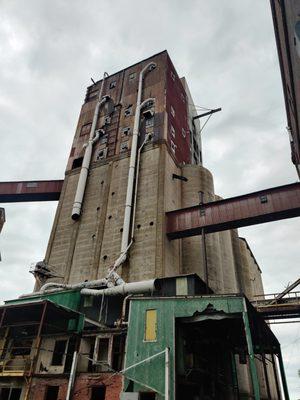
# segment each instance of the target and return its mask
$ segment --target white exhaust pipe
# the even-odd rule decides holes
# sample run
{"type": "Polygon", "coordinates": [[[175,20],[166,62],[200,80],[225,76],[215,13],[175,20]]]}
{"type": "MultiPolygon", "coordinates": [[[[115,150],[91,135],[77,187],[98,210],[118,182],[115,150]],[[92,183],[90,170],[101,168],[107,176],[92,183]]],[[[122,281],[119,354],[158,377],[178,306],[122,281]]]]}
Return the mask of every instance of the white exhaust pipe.
{"type": "Polygon", "coordinates": [[[156,279],[151,279],[153,280],[141,281],[139,282],[125,283],[118,286],[114,286],[109,288],[97,290],[93,289],[88,289],[86,288],[82,289],[80,293],[83,295],[96,296],[112,296],[132,294],[152,294],[156,289],[155,285],[156,279]]]}
{"type": "Polygon", "coordinates": [[[100,110],[101,105],[104,104],[107,98],[102,98],[103,90],[106,77],[109,75],[105,72],[103,76],[102,84],[100,90],[94,114],[90,133],[89,140],[86,146],[81,169],[76,192],[71,216],[73,220],[77,220],[80,218],[84,194],[89,170],[92,154],[93,146],[99,137],[99,133],[95,134],[96,126],[98,121],[100,110]]]}
{"type": "MultiPolygon", "coordinates": [[[[127,253],[132,243],[129,237],[130,229],[130,223],[134,224],[134,221],[131,221],[133,204],[134,181],[136,169],[136,164],[138,149],[139,123],[140,125],[140,113],[142,108],[146,102],[150,101],[154,101],[154,99],[148,99],[141,103],[143,86],[143,79],[146,73],[152,71],[156,67],[156,63],[151,62],[142,69],[139,75],[139,81],[137,99],[134,123],[131,147],[131,150],[129,166],[128,179],[126,196],[124,217],[122,238],[121,245],[121,253],[119,257],[114,264],[112,270],[114,271],[125,261],[127,257],[127,253]]],[[[109,272],[108,277],[112,274],[109,272]]]]}
{"type": "Polygon", "coordinates": [[[90,281],[86,281],[75,284],[68,284],[52,282],[47,283],[42,286],[38,292],[35,292],[21,295],[19,298],[23,298],[27,297],[36,296],[42,295],[48,293],[53,293],[65,290],[73,290],[77,289],[90,288],[102,286],[106,286],[107,284],[107,279],[102,279],[94,280],[90,281]]]}

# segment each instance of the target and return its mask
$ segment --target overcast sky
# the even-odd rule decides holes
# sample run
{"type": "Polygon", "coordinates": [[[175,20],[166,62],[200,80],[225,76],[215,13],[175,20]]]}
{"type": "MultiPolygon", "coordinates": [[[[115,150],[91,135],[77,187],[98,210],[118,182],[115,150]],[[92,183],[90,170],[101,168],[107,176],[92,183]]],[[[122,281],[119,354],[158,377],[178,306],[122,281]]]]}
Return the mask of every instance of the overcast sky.
{"type": "MultiPolygon", "coordinates": [[[[167,49],[180,76],[186,77],[196,104],[210,108],[222,107],[222,111],[212,117],[203,132],[204,165],[214,173],[216,193],[226,197],[297,181],[296,173],[291,163],[282,90],[269,0],[204,0],[192,1],[162,0],[106,1],[102,0],[82,1],[0,0],[0,124],[1,140],[0,181],[18,180],[63,179],[65,167],[86,87],[90,82],[90,77],[100,79],[104,71],[112,73],[163,50],[167,49]]],[[[1,234],[0,299],[7,299],[32,290],[34,280],[28,271],[31,264],[43,259],[57,203],[27,203],[21,204],[5,205],[7,221],[1,234]]],[[[266,293],[282,291],[287,284],[298,278],[300,253],[299,218],[241,229],[240,235],[246,237],[262,269],[266,293]]],[[[282,325],[275,330],[283,346],[291,398],[300,398],[300,379],[296,376],[299,368],[300,330],[299,324],[282,325]]]]}

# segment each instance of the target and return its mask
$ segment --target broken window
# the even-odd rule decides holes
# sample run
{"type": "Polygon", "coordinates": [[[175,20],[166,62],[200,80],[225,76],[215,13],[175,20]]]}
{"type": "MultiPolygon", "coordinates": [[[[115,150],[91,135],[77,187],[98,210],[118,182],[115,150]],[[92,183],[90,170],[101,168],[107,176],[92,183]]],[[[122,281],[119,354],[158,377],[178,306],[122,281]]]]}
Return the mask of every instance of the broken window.
{"type": "Polygon", "coordinates": [[[129,76],[129,81],[131,81],[135,79],[136,77],[136,73],[131,73],[129,76]]]}
{"type": "Polygon", "coordinates": [[[121,142],[120,148],[120,152],[126,152],[128,149],[128,143],[127,141],[122,143],[121,142]]]}
{"type": "Polygon", "coordinates": [[[71,371],[74,354],[74,353],[76,349],[76,337],[71,337],[68,342],[66,354],[64,369],[64,373],[68,373],[71,371]]]}
{"type": "Polygon", "coordinates": [[[92,124],[90,123],[86,123],[88,124],[83,125],[80,132],[80,136],[84,136],[90,133],[91,127],[92,124]]]}
{"type": "Polygon", "coordinates": [[[78,168],[82,166],[83,158],[84,157],[81,157],[74,159],[72,165],[72,169],[78,168]]]}
{"type": "Polygon", "coordinates": [[[174,118],[175,116],[175,111],[173,107],[171,105],[170,110],[171,114],[174,118]]]}
{"type": "Polygon", "coordinates": [[[145,124],[146,128],[153,127],[154,123],[154,113],[153,109],[148,109],[143,112],[143,115],[145,119],[145,124]]]}
{"type": "Polygon", "coordinates": [[[111,122],[111,117],[110,116],[106,116],[104,120],[104,124],[107,125],[109,125],[111,122]]]}
{"type": "Polygon", "coordinates": [[[146,310],[145,319],[145,333],[144,340],[147,341],[156,341],[157,337],[157,310],[155,309],[149,309],[151,310],[146,310]]]}
{"type": "Polygon", "coordinates": [[[105,400],[106,388],[106,386],[104,385],[100,385],[96,386],[92,386],[91,391],[91,395],[90,399],[93,400],[105,400]]]}
{"type": "Polygon", "coordinates": [[[63,365],[63,363],[65,352],[67,341],[68,340],[57,340],[55,343],[54,351],[53,353],[51,365],[55,366],[59,366],[63,365]]]}
{"type": "Polygon", "coordinates": [[[117,82],[116,81],[112,81],[111,83],[110,81],[109,88],[112,89],[116,87],[116,85],[117,82]]]}
{"type": "Polygon", "coordinates": [[[184,128],[182,128],[182,135],[185,139],[186,135],[186,132],[184,128]]]}
{"type": "Polygon", "coordinates": [[[122,368],[123,363],[124,347],[124,336],[120,335],[114,335],[113,337],[112,356],[112,369],[115,371],[120,371],[122,368]]]}
{"type": "Polygon", "coordinates": [[[170,130],[171,134],[175,139],[175,129],[172,124],[171,126],[170,124],[170,130]]]}
{"type": "Polygon", "coordinates": [[[0,388],[0,399],[3,400],[19,400],[20,398],[22,389],[20,388],[0,388]]]}
{"type": "Polygon", "coordinates": [[[58,399],[59,387],[60,386],[47,386],[46,389],[45,400],[56,400],[58,399]]]}
{"type": "Polygon", "coordinates": [[[174,82],[175,80],[176,77],[174,72],[172,70],[171,72],[171,77],[174,82]]]}
{"type": "Polygon", "coordinates": [[[175,154],[176,150],[177,147],[175,143],[171,140],[171,149],[174,154],[175,154]]]}
{"type": "Polygon", "coordinates": [[[126,107],[124,113],[125,117],[129,117],[128,116],[132,115],[132,105],[130,105],[126,107]]]}
{"type": "Polygon", "coordinates": [[[106,158],[107,156],[107,151],[108,149],[107,148],[99,150],[98,154],[97,155],[97,160],[102,160],[106,158]]]}
{"type": "Polygon", "coordinates": [[[126,127],[124,128],[123,128],[122,132],[122,136],[129,136],[130,132],[130,127],[126,127]]]}
{"type": "Polygon", "coordinates": [[[103,133],[102,129],[101,132],[99,134],[99,142],[100,144],[104,144],[107,143],[108,139],[108,135],[107,133],[103,133]]]}
{"type": "Polygon", "coordinates": [[[93,360],[94,364],[96,364],[101,372],[105,371],[109,371],[111,369],[112,347],[112,336],[108,337],[101,336],[97,336],[96,338],[94,351],[93,360]]]}
{"type": "Polygon", "coordinates": [[[14,338],[13,343],[11,350],[11,354],[15,356],[23,356],[30,355],[33,341],[32,339],[15,339],[14,338]]]}
{"type": "Polygon", "coordinates": [[[151,118],[147,118],[145,122],[146,129],[147,128],[149,128],[154,126],[154,117],[152,116],[151,118]]]}

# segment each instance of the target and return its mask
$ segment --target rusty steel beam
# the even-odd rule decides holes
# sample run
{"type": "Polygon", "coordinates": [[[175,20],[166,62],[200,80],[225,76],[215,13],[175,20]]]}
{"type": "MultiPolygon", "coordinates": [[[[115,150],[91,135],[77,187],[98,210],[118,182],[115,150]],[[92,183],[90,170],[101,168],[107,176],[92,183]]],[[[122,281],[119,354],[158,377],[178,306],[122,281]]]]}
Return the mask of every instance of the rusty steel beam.
{"type": "Polygon", "coordinates": [[[300,216],[300,183],[295,183],[251,193],[244,195],[203,204],[192,207],[171,211],[166,213],[166,229],[167,235],[170,240],[193,236],[200,235],[203,230],[207,233],[209,233],[231,229],[300,216]]]}
{"type": "Polygon", "coordinates": [[[45,181],[29,181],[7,182],[0,182],[0,203],[22,202],[45,201],[55,201],[59,200],[60,195],[62,188],[63,180],[49,180],[45,181]]]}

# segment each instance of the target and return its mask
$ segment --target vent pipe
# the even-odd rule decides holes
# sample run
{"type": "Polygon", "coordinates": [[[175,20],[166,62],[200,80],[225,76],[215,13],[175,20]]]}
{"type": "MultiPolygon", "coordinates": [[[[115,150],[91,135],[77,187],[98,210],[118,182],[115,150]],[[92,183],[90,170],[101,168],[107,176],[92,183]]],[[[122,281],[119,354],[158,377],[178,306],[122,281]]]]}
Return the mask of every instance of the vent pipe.
{"type": "Polygon", "coordinates": [[[138,282],[126,283],[120,285],[98,290],[85,288],[81,290],[81,295],[96,296],[115,296],[120,295],[124,296],[130,294],[151,294],[155,291],[156,287],[155,282],[156,284],[156,278],[151,280],[143,281],[138,282]]]}
{"type": "MultiPolygon", "coordinates": [[[[138,144],[139,129],[140,119],[140,115],[142,107],[149,101],[154,101],[154,99],[147,99],[142,104],[143,79],[147,72],[151,72],[156,67],[156,63],[151,62],[142,69],[139,75],[139,81],[137,99],[134,123],[131,147],[131,151],[129,165],[128,179],[126,196],[124,217],[122,238],[121,245],[121,253],[119,257],[116,261],[112,269],[114,271],[125,261],[127,257],[127,253],[132,243],[129,238],[131,221],[133,224],[132,218],[133,200],[134,184],[137,164],[138,144]]],[[[110,276],[111,272],[107,275],[110,276]]]]}
{"type": "Polygon", "coordinates": [[[107,101],[107,97],[102,98],[103,90],[105,82],[105,78],[109,76],[105,71],[103,78],[95,110],[92,123],[88,144],[87,142],[86,146],[81,169],[76,192],[71,216],[74,221],[78,220],[80,218],[84,194],[92,155],[93,145],[98,140],[99,136],[99,132],[95,133],[100,111],[101,105],[107,101]]]}

